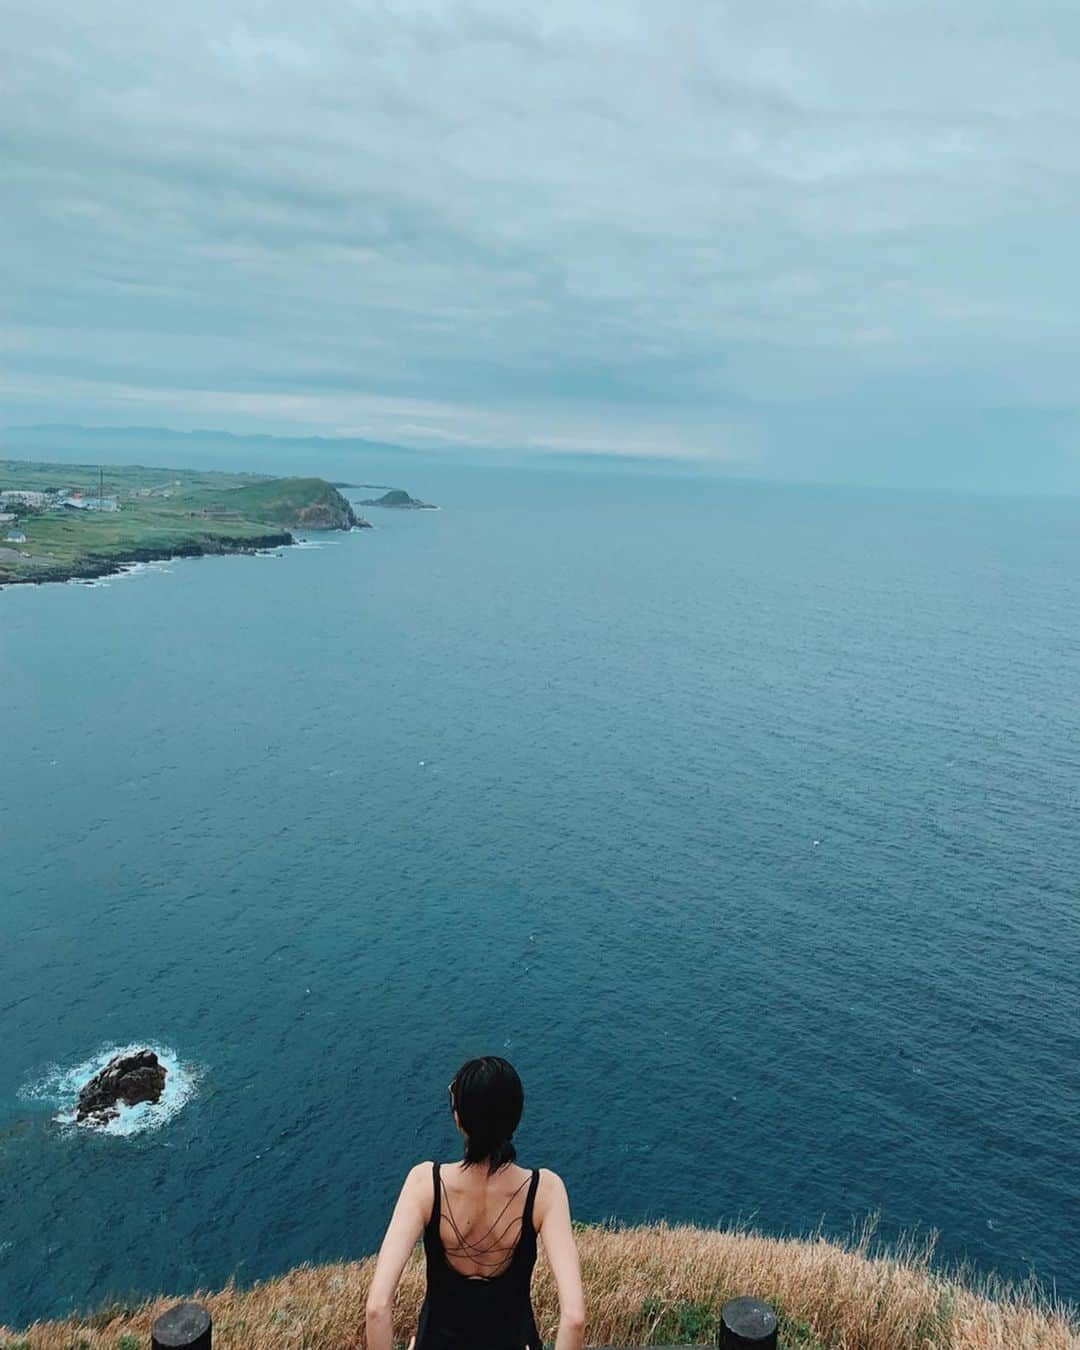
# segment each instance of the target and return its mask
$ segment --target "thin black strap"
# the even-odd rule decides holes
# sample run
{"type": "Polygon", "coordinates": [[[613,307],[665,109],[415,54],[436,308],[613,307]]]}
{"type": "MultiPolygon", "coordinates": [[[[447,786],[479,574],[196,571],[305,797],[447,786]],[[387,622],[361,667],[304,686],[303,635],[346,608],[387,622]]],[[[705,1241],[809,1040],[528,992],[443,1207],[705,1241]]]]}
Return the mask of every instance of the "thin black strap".
{"type": "Polygon", "coordinates": [[[487,1255],[492,1248],[497,1246],[508,1231],[516,1224],[523,1222],[524,1211],[521,1219],[512,1219],[494,1239],[490,1247],[484,1246],[499,1227],[504,1216],[516,1197],[527,1183],[523,1181],[520,1186],[511,1194],[487,1230],[476,1240],[466,1238],[460,1229],[453,1215],[449,1194],[446,1194],[447,1221],[458,1242],[458,1252],[475,1260],[480,1254],[487,1255]]]}
{"type": "Polygon", "coordinates": [[[540,1174],[539,1169],[533,1169],[531,1183],[527,1195],[525,1207],[523,1212],[522,1223],[523,1230],[527,1227],[532,1227],[535,1232],[535,1225],[533,1221],[533,1213],[535,1196],[537,1191],[540,1174]]]}
{"type": "Polygon", "coordinates": [[[434,1195],[432,1213],[429,1222],[438,1225],[440,1217],[441,1207],[440,1163],[436,1161],[433,1164],[433,1181],[434,1195]]]}

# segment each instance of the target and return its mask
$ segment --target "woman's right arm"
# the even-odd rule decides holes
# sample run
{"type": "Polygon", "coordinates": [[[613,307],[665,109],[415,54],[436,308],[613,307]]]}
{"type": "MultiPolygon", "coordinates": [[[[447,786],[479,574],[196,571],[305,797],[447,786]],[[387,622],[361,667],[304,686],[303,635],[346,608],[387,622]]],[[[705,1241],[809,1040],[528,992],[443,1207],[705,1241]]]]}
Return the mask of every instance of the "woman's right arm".
{"type": "Polygon", "coordinates": [[[405,1180],[379,1253],[366,1306],[366,1350],[392,1350],[393,1302],[403,1270],[427,1220],[425,1200],[432,1188],[432,1163],[422,1163],[412,1169],[405,1180]]]}
{"type": "Polygon", "coordinates": [[[561,1315],[554,1350],[581,1350],[584,1335],[585,1313],[578,1254],[573,1234],[567,1193],[561,1178],[553,1172],[543,1169],[537,1202],[537,1229],[555,1280],[561,1315]]]}

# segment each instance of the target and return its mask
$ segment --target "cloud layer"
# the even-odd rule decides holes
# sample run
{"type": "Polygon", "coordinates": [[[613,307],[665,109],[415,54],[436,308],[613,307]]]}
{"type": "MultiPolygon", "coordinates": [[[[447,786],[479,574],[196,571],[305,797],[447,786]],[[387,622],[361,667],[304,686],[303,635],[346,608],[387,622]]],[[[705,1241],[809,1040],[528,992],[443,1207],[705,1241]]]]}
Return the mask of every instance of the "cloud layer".
{"type": "Polygon", "coordinates": [[[5,16],[0,121],[5,168],[0,388],[7,422],[44,418],[354,434],[423,445],[561,449],[710,458],[739,471],[795,476],[1080,488],[1077,394],[1080,184],[1080,15],[1072,4],[826,0],[751,5],[713,0],[599,0],[523,8],[492,0],[470,3],[202,0],[161,8],[125,0],[40,0],[5,16]]]}

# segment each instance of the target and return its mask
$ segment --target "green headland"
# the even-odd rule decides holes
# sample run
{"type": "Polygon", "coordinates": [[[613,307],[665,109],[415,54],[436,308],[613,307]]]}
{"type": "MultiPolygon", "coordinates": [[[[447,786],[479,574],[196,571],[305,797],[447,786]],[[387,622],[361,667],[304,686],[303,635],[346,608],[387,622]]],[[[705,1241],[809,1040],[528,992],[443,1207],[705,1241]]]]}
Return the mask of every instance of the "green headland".
{"type": "Polygon", "coordinates": [[[347,530],[368,524],[356,516],[348,500],[323,478],[275,478],[253,475],[129,466],[74,465],[0,460],[0,585],[95,578],[132,563],[179,556],[246,551],[294,544],[293,530],[347,530]]]}

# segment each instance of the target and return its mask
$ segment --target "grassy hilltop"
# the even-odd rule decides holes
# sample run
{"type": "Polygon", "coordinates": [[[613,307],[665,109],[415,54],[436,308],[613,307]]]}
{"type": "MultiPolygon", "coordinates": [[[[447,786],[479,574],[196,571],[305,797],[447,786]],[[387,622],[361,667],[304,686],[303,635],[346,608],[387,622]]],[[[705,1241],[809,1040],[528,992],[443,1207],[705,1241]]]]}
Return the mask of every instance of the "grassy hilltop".
{"type": "Polygon", "coordinates": [[[223,507],[239,511],[245,518],[265,524],[276,524],[288,527],[333,528],[347,527],[354,519],[348,502],[336,488],[321,478],[283,478],[264,481],[231,489],[217,498],[223,507]]]}
{"type": "Polygon", "coordinates": [[[0,489],[49,494],[45,506],[0,501],[0,512],[16,512],[15,520],[0,522],[0,583],[50,581],[101,575],[133,561],[292,544],[291,529],[348,529],[358,522],[346,497],[322,478],[283,478],[126,466],[77,466],[0,460],[0,489]],[[91,510],[61,505],[64,497],[104,499],[117,504],[117,510],[91,510]],[[6,540],[7,533],[24,534],[25,540],[6,540]]]}
{"type": "MultiPolygon", "coordinates": [[[[931,1269],[928,1250],[874,1256],[866,1239],[847,1246],[822,1239],[771,1238],[752,1233],[659,1225],[621,1229],[581,1226],[578,1233],[587,1310],[588,1345],[715,1344],[717,1311],[726,1299],[747,1293],[765,1299],[781,1314],[781,1346],[796,1350],[1067,1350],[1080,1344],[1080,1325],[1066,1312],[1045,1307],[1036,1298],[1009,1291],[981,1291],[931,1269]]],[[[217,1350],[275,1350],[284,1344],[311,1350],[352,1350],[363,1345],[364,1306],[374,1264],[370,1258],[360,1262],[300,1268],[247,1289],[196,1295],[211,1308],[217,1350]]],[[[115,1306],[91,1316],[37,1324],[21,1333],[0,1333],[0,1347],[12,1350],[138,1350],[148,1345],[153,1318],[176,1300],[170,1297],[131,1307],[115,1306]]],[[[395,1311],[395,1338],[401,1347],[414,1331],[423,1294],[423,1264],[419,1250],[407,1268],[395,1311]]],[[[553,1342],[558,1316],[553,1280],[541,1255],[534,1284],[534,1302],[542,1337],[553,1342]]]]}

